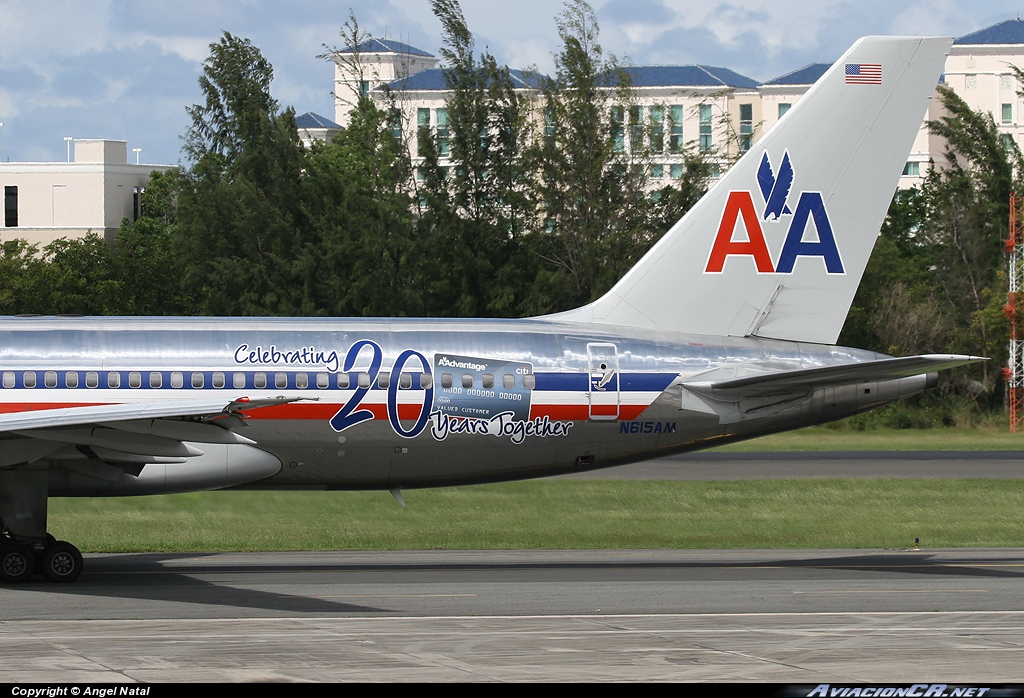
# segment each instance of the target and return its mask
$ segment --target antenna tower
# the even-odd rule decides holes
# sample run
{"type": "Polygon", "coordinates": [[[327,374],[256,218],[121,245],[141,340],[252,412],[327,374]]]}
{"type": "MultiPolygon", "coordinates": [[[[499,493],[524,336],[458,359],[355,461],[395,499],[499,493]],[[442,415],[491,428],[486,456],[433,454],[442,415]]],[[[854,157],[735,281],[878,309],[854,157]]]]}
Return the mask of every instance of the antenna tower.
{"type": "Polygon", "coordinates": [[[1024,336],[1022,332],[1018,296],[1024,288],[1024,225],[1024,197],[1014,192],[1010,198],[1009,236],[1005,243],[1008,264],[1007,271],[1008,293],[1003,312],[1010,324],[1009,339],[1009,366],[1003,371],[1008,385],[1009,419],[1010,432],[1016,432],[1024,429],[1024,345],[1024,336]]]}

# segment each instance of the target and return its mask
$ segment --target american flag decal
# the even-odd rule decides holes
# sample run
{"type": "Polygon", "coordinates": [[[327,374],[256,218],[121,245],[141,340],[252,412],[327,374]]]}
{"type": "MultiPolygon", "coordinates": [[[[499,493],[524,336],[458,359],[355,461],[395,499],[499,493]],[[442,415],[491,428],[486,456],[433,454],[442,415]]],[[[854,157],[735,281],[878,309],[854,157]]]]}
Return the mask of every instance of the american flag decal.
{"type": "Polygon", "coordinates": [[[882,64],[845,64],[845,80],[846,84],[882,84],[882,64]]]}

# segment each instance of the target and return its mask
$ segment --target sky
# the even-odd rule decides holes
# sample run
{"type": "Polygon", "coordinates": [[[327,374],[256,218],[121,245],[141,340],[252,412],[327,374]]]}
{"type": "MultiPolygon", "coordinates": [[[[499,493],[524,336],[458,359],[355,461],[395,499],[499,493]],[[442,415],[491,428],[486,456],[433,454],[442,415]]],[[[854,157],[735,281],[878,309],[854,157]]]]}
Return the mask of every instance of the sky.
{"type": "MultiPolygon", "coordinates": [[[[197,81],[211,44],[226,32],[252,40],[274,67],[273,97],[299,114],[310,111],[334,118],[332,64],[316,56],[342,44],[340,28],[353,15],[362,32],[406,42],[436,55],[441,44],[441,28],[427,0],[177,0],[173,3],[132,0],[0,0],[0,160],[7,161],[64,161],[67,156],[65,137],[127,140],[132,163],[137,147],[143,163],[172,164],[182,162],[181,137],[189,125],[186,107],[202,100],[197,81]]],[[[635,65],[695,63],[727,67],[756,80],[768,80],[813,62],[834,62],[860,35],[883,34],[960,36],[1020,15],[1022,0],[592,0],[604,51],[635,65]]],[[[559,46],[555,17],[563,6],[548,0],[461,0],[461,6],[479,52],[486,49],[508,66],[550,72],[559,46]]]]}

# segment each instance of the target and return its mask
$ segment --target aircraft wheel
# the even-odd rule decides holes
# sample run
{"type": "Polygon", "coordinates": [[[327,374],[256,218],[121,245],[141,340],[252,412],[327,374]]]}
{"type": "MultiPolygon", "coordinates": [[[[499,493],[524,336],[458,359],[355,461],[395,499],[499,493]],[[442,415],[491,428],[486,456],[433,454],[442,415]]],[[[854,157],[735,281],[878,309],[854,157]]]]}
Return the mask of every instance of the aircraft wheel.
{"type": "Polygon", "coordinates": [[[64,541],[57,541],[44,550],[42,565],[42,572],[49,581],[67,583],[75,581],[82,574],[83,564],[83,557],[79,550],[73,545],[64,541]]]}
{"type": "Polygon", "coordinates": [[[27,581],[33,574],[35,567],[35,557],[30,547],[11,542],[5,542],[0,548],[0,580],[9,583],[21,583],[27,581]]]}

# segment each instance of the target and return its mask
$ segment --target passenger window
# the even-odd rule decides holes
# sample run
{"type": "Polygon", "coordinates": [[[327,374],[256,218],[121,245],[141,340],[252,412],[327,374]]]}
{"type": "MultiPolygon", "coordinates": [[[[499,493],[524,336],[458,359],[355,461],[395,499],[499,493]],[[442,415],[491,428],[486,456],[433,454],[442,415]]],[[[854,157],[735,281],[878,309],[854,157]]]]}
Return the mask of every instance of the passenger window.
{"type": "Polygon", "coordinates": [[[399,381],[399,387],[402,389],[412,389],[412,376],[408,373],[404,372],[400,374],[399,381]]]}
{"type": "Polygon", "coordinates": [[[86,388],[97,388],[99,383],[98,376],[98,372],[86,372],[86,388]]]}
{"type": "Polygon", "coordinates": [[[447,389],[451,389],[453,385],[453,378],[452,374],[446,373],[442,373],[442,388],[447,389]]]}
{"type": "Polygon", "coordinates": [[[361,388],[370,388],[371,382],[369,374],[364,372],[358,373],[358,386],[361,388]]]}
{"type": "Polygon", "coordinates": [[[52,371],[47,371],[44,375],[44,381],[45,387],[50,388],[55,388],[57,385],[57,376],[56,372],[52,371]]]}
{"type": "Polygon", "coordinates": [[[275,387],[279,389],[283,389],[288,387],[288,378],[286,373],[282,372],[275,373],[275,387]]]}
{"type": "Polygon", "coordinates": [[[503,385],[504,389],[509,390],[514,389],[514,384],[515,376],[512,374],[503,374],[503,385]]]}
{"type": "Polygon", "coordinates": [[[182,388],[183,384],[183,375],[179,372],[172,372],[170,378],[170,384],[172,388],[178,389],[182,388]]]}
{"type": "Polygon", "coordinates": [[[138,372],[130,372],[129,375],[129,386],[132,388],[140,388],[142,383],[141,378],[141,374],[138,372]]]}
{"type": "Polygon", "coordinates": [[[350,377],[348,373],[339,373],[337,376],[337,384],[338,388],[343,389],[349,388],[350,384],[350,377]]]}
{"type": "Polygon", "coordinates": [[[528,374],[523,376],[523,387],[528,390],[534,390],[536,385],[535,375],[533,374],[528,374]]]}
{"type": "Polygon", "coordinates": [[[201,372],[193,372],[191,378],[191,382],[192,388],[196,389],[200,389],[204,387],[205,380],[204,379],[204,374],[201,372]]]}
{"type": "Polygon", "coordinates": [[[35,372],[29,371],[24,373],[23,380],[25,388],[36,388],[36,376],[35,372]]]}
{"type": "Polygon", "coordinates": [[[296,388],[301,389],[306,389],[308,386],[308,377],[306,373],[297,373],[295,377],[295,382],[296,388]]]}
{"type": "Polygon", "coordinates": [[[4,388],[15,388],[15,375],[12,371],[7,371],[3,373],[2,383],[4,388]]]}
{"type": "Polygon", "coordinates": [[[233,375],[232,382],[233,388],[238,389],[244,389],[246,386],[246,377],[244,373],[240,372],[235,372],[233,375]]]}
{"type": "Polygon", "coordinates": [[[223,372],[215,372],[212,377],[212,381],[213,387],[217,389],[221,389],[225,387],[225,376],[223,372]]]}
{"type": "Polygon", "coordinates": [[[484,374],[482,377],[482,387],[486,389],[490,389],[494,387],[494,378],[492,374],[484,374]]]}
{"type": "Polygon", "coordinates": [[[65,379],[66,387],[71,388],[77,388],[79,384],[79,377],[77,372],[66,372],[65,379]]]}
{"type": "Polygon", "coordinates": [[[427,373],[422,373],[419,380],[420,388],[425,390],[432,388],[432,375],[427,373]]]}
{"type": "Polygon", "coordinates": [[[116,389],[120,387],[120,376],[119,372],[109,372],[107,376],[107,387],[112,389],[116,389]]]}
{"type": "Polygon", "coordinates": [[[162,374],[158,372],[151,372],[149,378],[150,388],[160,388],[162,385],[162,374]]]}
{"type": "Polygon", "coordinates": [[[462,384],[463,388],[472,388],[473,386],[474,379],[472,374],[462,374],[462,384]]]}
{"type": "Polygon", "coordinates": [[[378,387],[384,389],[388,388],[390,384],[390,375],[386,373],[382,372],[378,374],[378,387]]]}
{"type": "Polygon", "coordinates": [[[318,373],[316,376],[316,385],[318,389],[324,389],[328,388],[329,384],[329,378],[328,374],[324,373],[318,373]]]}
{"type": "Polygon", "coordinates": [[[266,388],[267,382],[266,378],[266,374],[262,372],[258,372],[254,374],[254,387],[258,389],[262,389],[266,388]]]}

